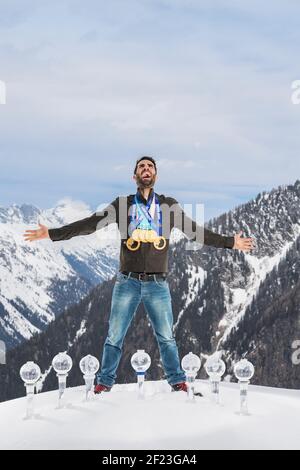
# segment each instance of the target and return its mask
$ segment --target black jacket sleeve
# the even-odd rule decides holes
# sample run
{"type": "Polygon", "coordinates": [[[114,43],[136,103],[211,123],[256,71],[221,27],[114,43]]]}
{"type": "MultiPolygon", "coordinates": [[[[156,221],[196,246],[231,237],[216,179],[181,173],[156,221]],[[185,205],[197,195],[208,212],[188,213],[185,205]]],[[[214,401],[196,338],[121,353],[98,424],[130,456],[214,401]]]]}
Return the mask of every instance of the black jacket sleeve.
{"type": "Polygon", "coordinates": [[[194,241],[200,241],[198,242],[209,246],[213,246],[219,248],[227,248],[232,249],[234,244],[234,237],[230,236],[224,236],[211,231],[205,228],[200,226],[185,213],[181,207],[176,199],[172,198],[171,202],[174,209],[174,211],[171,211],[171,227],[179,228],[183,233],[187,236],[189,240],[194,241]]]}
{"type": "Polygon", "coordinates": [[[119,218],[118,214],[119,206],[117,197],[111,204],[101,211],[95,213],[89,217],[79,220],[67,225],[63,226],[59,228],[49,229],[49,236],[52,241],[58,241],[71,239],[72,237],[84,235],[89,235],[97,230],[105,227],[112,223],[118,223],[119,218]]]}

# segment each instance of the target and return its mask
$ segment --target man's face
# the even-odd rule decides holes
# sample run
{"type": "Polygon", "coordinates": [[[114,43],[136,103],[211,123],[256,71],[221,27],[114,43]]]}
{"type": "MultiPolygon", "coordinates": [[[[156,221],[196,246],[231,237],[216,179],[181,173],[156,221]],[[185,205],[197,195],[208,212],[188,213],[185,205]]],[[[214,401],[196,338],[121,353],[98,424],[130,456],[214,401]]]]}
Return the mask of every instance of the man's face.
{"type": "Polygon", "coordinates": [[[150,160],[143,160],[138,164],[137,168],[136,173],[134,176],[134,178],[139,188],[150,188],[154,186],[156,179],[156,173],[154,165],[150,160]]]}

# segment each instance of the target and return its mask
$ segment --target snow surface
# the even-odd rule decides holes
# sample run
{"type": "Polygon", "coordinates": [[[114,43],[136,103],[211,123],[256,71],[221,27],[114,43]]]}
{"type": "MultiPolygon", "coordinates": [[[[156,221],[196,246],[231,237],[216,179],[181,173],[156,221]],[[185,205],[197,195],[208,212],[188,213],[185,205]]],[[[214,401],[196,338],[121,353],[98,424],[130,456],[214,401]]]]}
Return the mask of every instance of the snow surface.
{"type": "Polygon", "coordinates": [[[221,383],[221,405],[215,405],[210,401],[209,385],[208,381],[196,381],[197,388],[205,394],[204,398],[197,397],[196,403],[189,403],[184,392],[170,393],[170,386],[163,381],[145,383],[146,399],[137,400],[136,384],[116,385],[110,393],[96,396],[89,402],[84,402],[84,387],[71,388],[66,391],[66,408],[57,410],[57,392],[47,392],[35,396],[35,418],[31,420],[24,419],[26,403],[26,398],[0,403],[0,449],[128,449],[132,450],[141,449],[177,449],[181,450],[216,449],[300,449],[300,392],[297,391],[250,386],[249,403],[250,416],[242,416],[237,413],[239,406],[239,392],[237,384],[221,383]]]}

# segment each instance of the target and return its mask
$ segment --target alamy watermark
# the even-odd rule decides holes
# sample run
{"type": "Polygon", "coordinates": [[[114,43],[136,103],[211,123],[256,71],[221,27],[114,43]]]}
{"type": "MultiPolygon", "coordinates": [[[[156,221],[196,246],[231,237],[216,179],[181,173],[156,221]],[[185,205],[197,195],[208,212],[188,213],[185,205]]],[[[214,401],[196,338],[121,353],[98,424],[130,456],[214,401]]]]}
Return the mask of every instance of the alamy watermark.
{"type": "Polygon", "coordinates": [[[5,82],[0,80],[0,104],[6,104],[6,84],[5,82]]]}
{"type": "Polygon", "coordinates": [[[6,346],[4,341],[0,340],[0,364],[5,365],[6,363],[6,346]]]}
{"type": "Polygon", "coordinates": [[[293,354],[292,355],[292,361],[293,365],[300,365],[300,340],[295,340],[292,344],[292,349],[295,350],[293,354]]]}
{"type": "Polygon", "coordinates": [[[299,105],[300,103],[300,80],[295,80],[294,82],[293,80],[291,87],[292,91],[291,100],[292,104],[297,105],[299,105]]]}
{"type": "MultiPolygon", "coordinates": [[[[190,242],[187,243],[185,249],[188,250],[196,250],[202,248],[204,241],[204,204],[185,204],[183,209],[177,202],[171,205],[164,203],[160,204],[161,216],[161,223],[160,232],[161,236],[168,240],[171,234],[171,230],[175,228],[182,232],[190,242]],[[186,212],[193,213],[194,210],[195,215],[195,219],[191,218],[186,212]]],[[[128,209],[127,196],[121,196],[113,203],[108,205],[102,210],[96,212],[96,221],[97,238],[100,240],[107,240],[115,242],[120,239],[127,240],[132,234],[136,227],[134,222],[128,223],[132,214],[132,205],[128,209]],[[119,231],[109,229],[110,224],[117,224],[119,231]]]]}

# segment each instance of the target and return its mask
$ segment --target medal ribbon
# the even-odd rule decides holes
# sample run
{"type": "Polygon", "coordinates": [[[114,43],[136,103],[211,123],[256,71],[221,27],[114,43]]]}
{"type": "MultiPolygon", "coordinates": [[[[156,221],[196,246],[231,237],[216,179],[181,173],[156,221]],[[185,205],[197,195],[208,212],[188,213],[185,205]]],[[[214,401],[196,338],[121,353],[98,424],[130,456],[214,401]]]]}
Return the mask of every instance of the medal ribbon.
{"type": "Polygon", "coordinates": [[[134,203],[131,208],[130,225],[130,236],[135,229],[139,228],[143,230],[155,230],[160,237],[162,234],[162,214],[159,203],[158,196],[153,192],[147,202],[146,206],[142,203],[139,191],[137,192],[134,199],[134,203]],[[155,197],[155,208],[154,219],[151,214],[150,210],[153,200],[155,197]]]}

